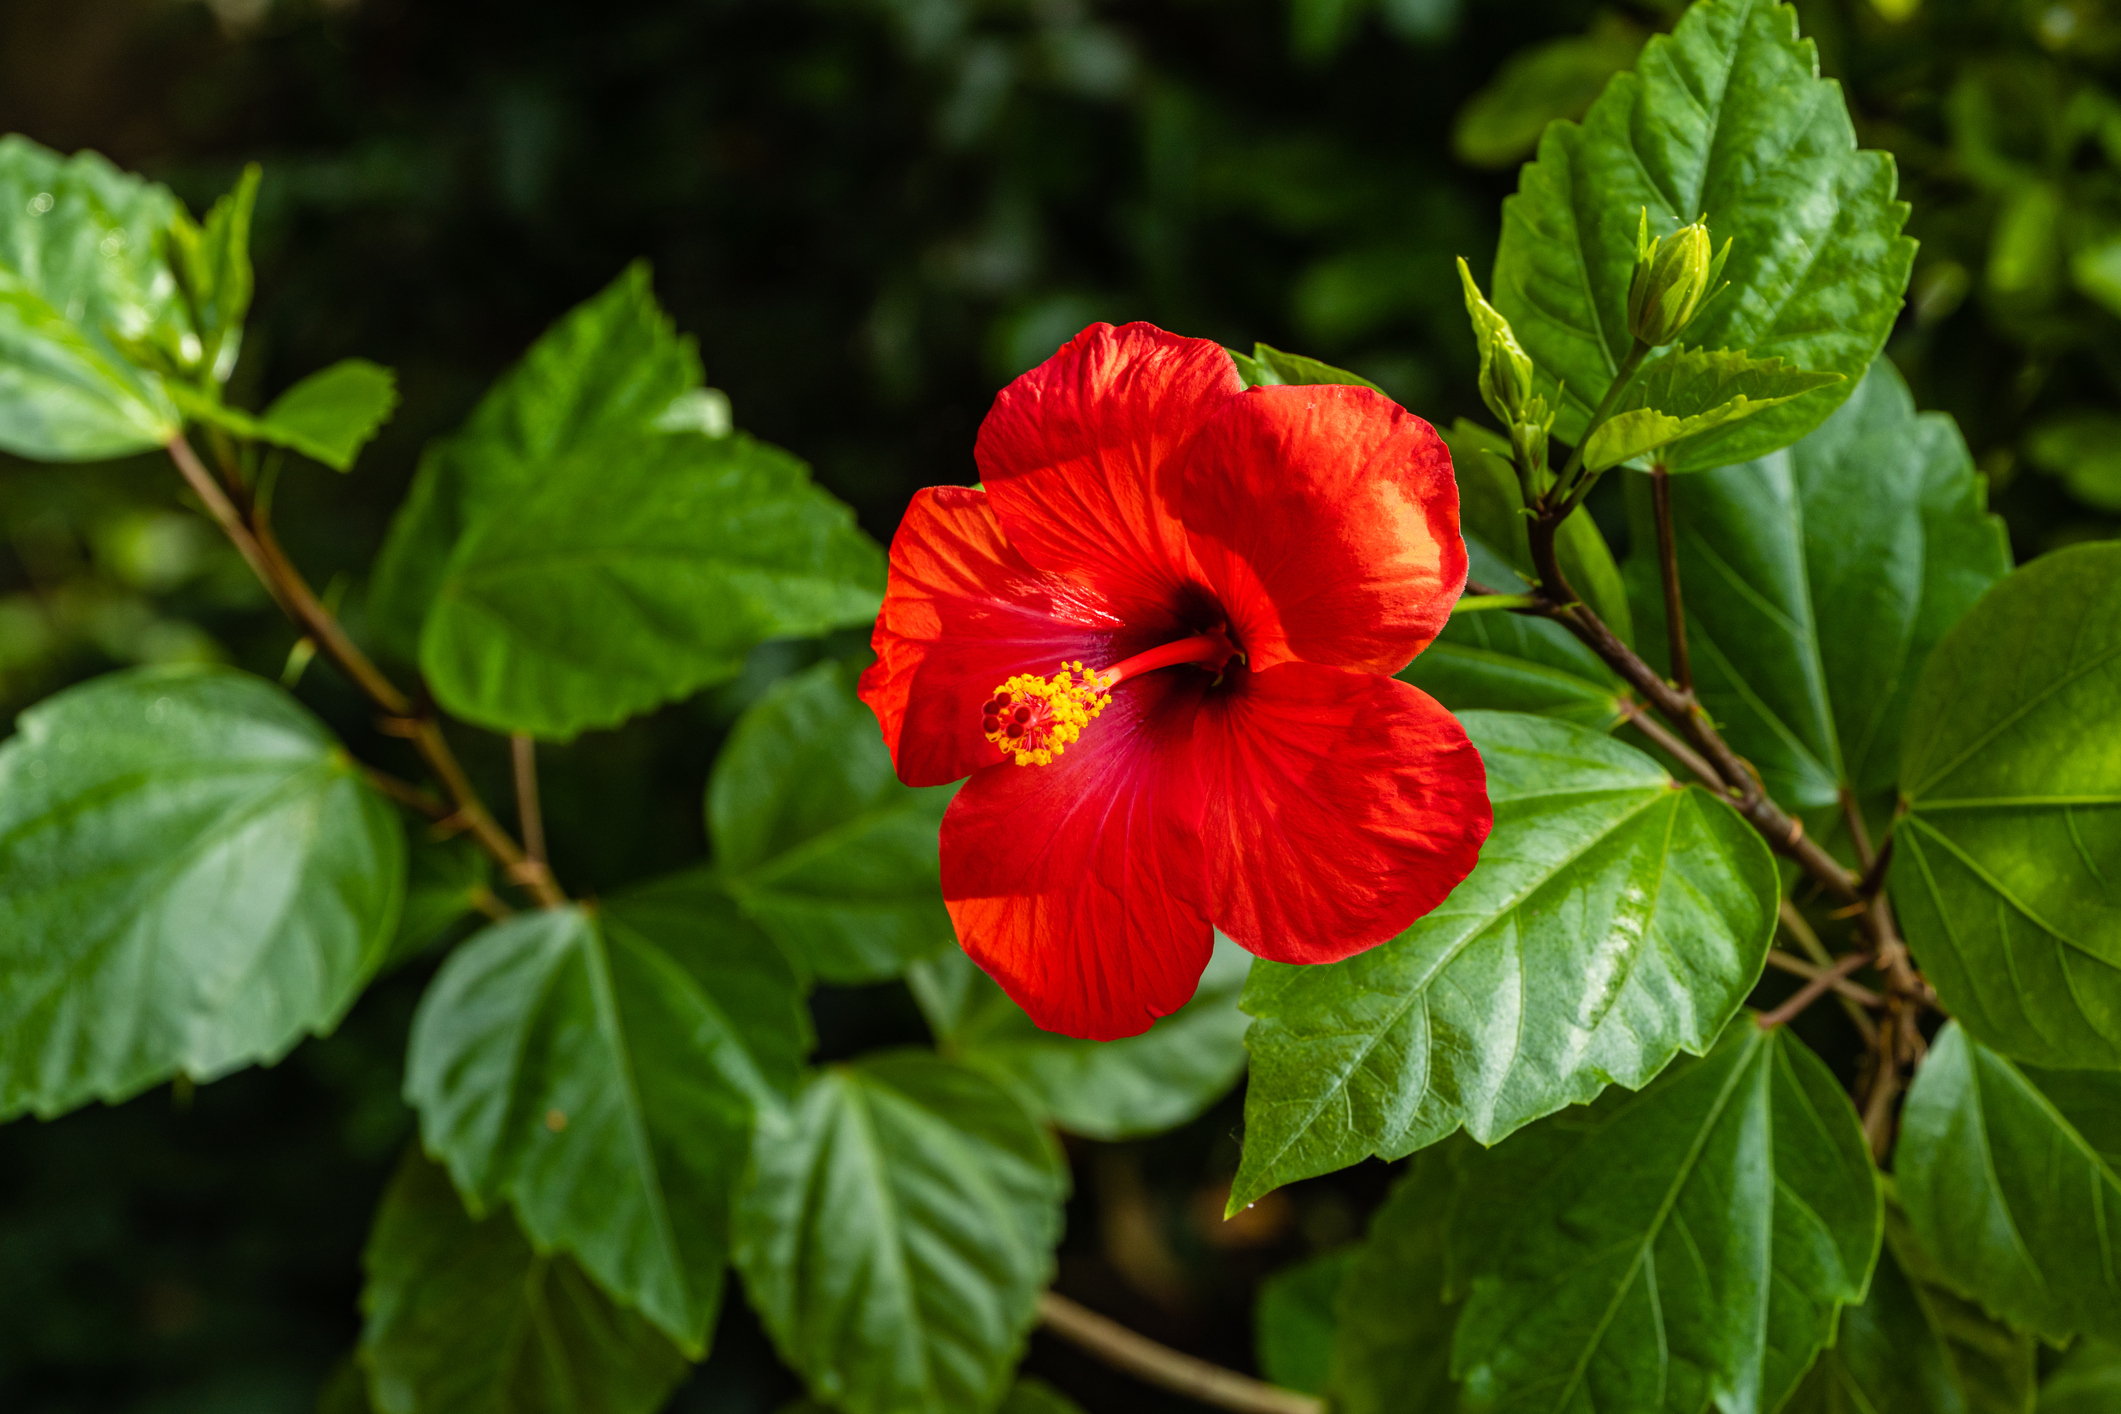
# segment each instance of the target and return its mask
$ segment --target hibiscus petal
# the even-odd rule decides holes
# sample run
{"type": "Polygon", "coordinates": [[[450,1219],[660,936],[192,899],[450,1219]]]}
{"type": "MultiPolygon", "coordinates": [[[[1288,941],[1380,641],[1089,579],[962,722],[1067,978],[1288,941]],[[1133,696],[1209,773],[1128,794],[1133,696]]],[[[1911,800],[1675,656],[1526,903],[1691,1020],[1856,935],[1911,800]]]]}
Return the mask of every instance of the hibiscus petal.
{"type": "Polygon", "coordinates": [[[1197,697],[1166,673],[1123,684],[1084,738],[1049,766],[998,765],[972,776],[947,809],[940,832],[943,894],[963,947],[1043,1029],[1073,1036],[1103,1040],[1138,1034],[1191,999],[1212,951],[1212,930],[1201,906],[1200,858],[1191,833],[1200,806],[1184,747],[1197,697]]]}
{"type": "Polygon", "coordinates": [[[980,731],[980,706],[1000,684],[1021,671],[1050,677],[1066,661],[1110,662],[1118,651],[1111,644],[1124,627],[1098,595],[1071,581],[1033,569],[1005,540],[986,496],[974,488],[940,487],[917,492],[893,541],[886,595],[871,642],[879,660],[862,674],[858,695],[876,712],[900,779],[914,786],[945,784],[996,762],[999,753],[980,731]]]}
{"type": "Polygon", "coordinates": [[[1214,411],[1244,390],[1229,353],[1214,342],[1175,336],[1143,322],[1120,327],[1093,324],[1047,361],[1004,388],[982,426],[975,451],[980,473],[1009,539],[1033,565],[1090,582],[1114,600],[1166,605],[1195,578],[1185,533],[1169,504],[1181,455],[1214,411]]]}
{"type": "Polygon", "coordinates": [[[1353,385],[1257,387],[1223,405],[1189,450],[1179,502],[1196,561],[1230,616],[1232,629],[1256,669],[1292,660],[1387,673],[1399,670],[1435,637],[1463,586],[1468,566],[1459,527],[1457,490],[1447,449],[1432,427],[1374,391],[1353,385]]]}
{"type": "Polygon", "coordinates": [[[1208,859],[1215,925],[1256,955],[1293,963],[1333,962],[1388,940],[1441,903],[1473,867],[1493,821],[1482,761],[1455,718],[1426,694],[1392,678],[1298,662],[1247,675],[1229,693],[1210,693],[1196,717],[1191,747],[1206,803],[1200,846],[1208,859]]]}

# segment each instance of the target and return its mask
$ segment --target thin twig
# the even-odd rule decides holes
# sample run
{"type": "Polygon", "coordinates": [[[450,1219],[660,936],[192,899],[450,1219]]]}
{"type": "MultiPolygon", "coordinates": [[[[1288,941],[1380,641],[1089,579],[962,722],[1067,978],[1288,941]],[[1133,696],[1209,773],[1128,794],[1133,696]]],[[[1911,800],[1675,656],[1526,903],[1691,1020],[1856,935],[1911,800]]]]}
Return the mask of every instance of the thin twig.
{"type": "Polygon", "coordinates": [[[1693,692],[1679,571],[1672,520],[1668,470],[1660,460],[1653,465],[1651,473],[1652,496],[1672,680],[1681,694],[1690,698],[1693,692]]]}
{"type": "Polygon", "coordinates": [[[1860,868],[1867,875],[1876,860],[1859,804],[1852,789],[1845,785],[1839,788],[1839,799],[1844,819],[1860,868]]]}
{"type": "Polygon", "coordinates": [[[1623,696],[1618,705],[1629,723],[1678,761],[1711,789],[1722,790],[1723,784],[1714,769],[1705,759],[1645,712],[1641,705],[1623,696]]]}
{"type": "Polygon", "coordinates": [[[1873,860],[1869,864],[1859,882],[1859,893],[1866,898],[1877,896],[1882,890],[1891,863],[1896,835],[1888,834],[1873,860]]]}
{"type": "MultiPolygon", "coordinates": [[[[1808,980],[1832,973],[1833,967],[1822,967],[1778,949],[1771,948],[1766,955],[1768,964],[1783,972],[1808,980]]],[[[1849,980],[1845,975],[1831,977],[1832,988],[1838,996],[1867,1008],[1883,1008],[1884,1000],[1880,994],[1849,980]]]]}
{"type": "Polygon", "coordinates": [[[535,742],[528,734],[516,733],[510,737],[515,791],[524,850],[528,859],[543,864],[547,860],[538,786],[535,742]]]}
{"type": "Polygon", "coordinates": [[[1901,1087],[1897,1041],[1899,1033],[1898,1014],[1906,1005],[1904,999],[1894,997],[1885,1023],[1877,1028],[1876,1039],[1871,1051],[1871,1063],[1863,1105],[1863,1126],[1874,1161],[1883,1164],[1892,1146],[1893,1130],[1893,1103],[1901,1087]]]}
{"type": "Polygon", "coordinates": [[[1049,1290],[1040,1294],[1038,1308],[1042,1322],[1057,1334],[1111,1365],[1154,1385],[1237,1414],[1325,1414],[1325,1403],[1317,1398],[1271,1385],[1169,1348],[1049,1290]]]}
{"type": "MultiPolygon", "coordinates": [[[[1779,901],[1779,922],[1783,930],[1795,940],[1814,965],[1813,975],[1832,966],[1834,959],[1793,902],[1786,896],[1779,901]]],[[[1875,1043],[1877,1027],[1864,1007],[1837,988],[1837,997],[1844,1012],[1867,1046],[1875,1043]]]]}
{"type": "Polygon", "coordinates": [[[435,821],[445,820],[453,813],[449,805],[421,788],[365,763],[361,763],[363,774],[370,784],[381,793],[421,815],[435,821]]]}
{"type": "Polygon", "coordinates": [[[1837,980],[1846,978],[1873,961],[1873,955],[1859,952],[1840,959],[1833,967],[1821,971],[1781,1005],[1757,1018],[1760,1029],[1767,1030],[1786,1024],[1831,990],[1837,980]]]}

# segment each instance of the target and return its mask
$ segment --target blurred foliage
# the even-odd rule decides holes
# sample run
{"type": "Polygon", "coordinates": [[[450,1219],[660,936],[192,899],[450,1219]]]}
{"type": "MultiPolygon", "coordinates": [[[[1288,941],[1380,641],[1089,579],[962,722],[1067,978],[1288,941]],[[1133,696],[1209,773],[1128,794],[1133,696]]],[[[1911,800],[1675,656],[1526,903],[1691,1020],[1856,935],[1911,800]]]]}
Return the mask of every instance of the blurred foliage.
{"type": "MultiPolygon", "coordinates": [[[[972,440],[993,391],[1091,320],[1140,318],[1244,348],[1261,339],[1354,370],[1440,425],[1481,411],[1453,256],[1485,278],[1501,200],[1547,118],[1575,116],[1677,4],[1520,0],[619,0],[596,7],[364,0],[15,0],[0,10],[0,127],[67,151],[87,146],[170,184],[197,210],[258,159],[257,296],[233,385],[258,407],[333,360],[358,355],[397,368],[405,404],[350,478],[295,470],[279,486],[293,553],[360,624],[366,573],[419,453],[541,329],[640,255],[744,427],[797,453],[884,538],[916,486],[973,479],[972,440]]],[[[305,1411],[332,1361],[353,1341],[360,1238],[410,1125],[397,1097],[408,1012],[432,959],[373,991],[339,1033],[272,1069],[0,1134],[0,1406],[30,1411],[305,1411]]],[[[1892,349],[1920,404],[1958,417],[2021,555],[2121,530],[2121,12],[2118,0],[1799,0],[1827,72],[1846,84],[1864,143],[1894,152],[1922,250],[1892,349]]],[[[0,466],[0,711],[115,665],[214,659],[293,678],[305,659],[233,554],[184,506],[165,463],[150,457],[103,468],[0,466]]],[[[1386,1179],[1375,1165],[1278,1192],[1228,1226],[1217,1220],[1236,1161],[1237,1100],[1153,1141],[1080,1147],[1062,1266],[1070,1282],[1146,1332],[1243,1366],[1251,1292],[1264,1273],[1352,1238],[1386,1179]]],[[[819,650],[768,645],[743,676],[624,735],[594,733],[544,754],[549,831],[560,872],[606,890],[700,856],[705,770],[736,712],[819,650]]],[[[728,1331],[675,1408],[765,1412],[794,1391],[758,1336],[728,1331]]],[[[823,990],[815,1003],[825,1056],[923,1034],[919,1010],[897,985],[823,990]]],[[[1031,1363],[1097,1410],[1182,1408],[1041,1339],[1031,1363]]],[[[390,759],[355,698],[319,668],[304,694],[367,754],[390,759]]],[[[505,800],[506,762],[494,743],[465,743],[484,787],[505,800]]],[[[1614,497],[1592,509],[1622,532],[1614,497]]]]}

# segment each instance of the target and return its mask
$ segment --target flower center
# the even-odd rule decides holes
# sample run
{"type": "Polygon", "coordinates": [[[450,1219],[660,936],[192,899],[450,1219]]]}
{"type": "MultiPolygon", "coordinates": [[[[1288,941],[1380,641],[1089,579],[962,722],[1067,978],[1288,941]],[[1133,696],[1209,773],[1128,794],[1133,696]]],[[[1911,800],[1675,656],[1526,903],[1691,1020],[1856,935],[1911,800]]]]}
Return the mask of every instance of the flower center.
{"type": "Polygon", "coordinates": [[[1018,673],[997,688],[981,707],[981,729],[989,741],[1018,765],[1045,765],[1062,755],[1109,702],[1111,690],[1125,679],[1166,667],[1192,663],[1219,674],[1231,657],[1242,657],[1221,626],[1208,632],[1150,649],[1103,670],[1087,670],[1080,661],[1065,664],[1050,678],[1018,673]]]}

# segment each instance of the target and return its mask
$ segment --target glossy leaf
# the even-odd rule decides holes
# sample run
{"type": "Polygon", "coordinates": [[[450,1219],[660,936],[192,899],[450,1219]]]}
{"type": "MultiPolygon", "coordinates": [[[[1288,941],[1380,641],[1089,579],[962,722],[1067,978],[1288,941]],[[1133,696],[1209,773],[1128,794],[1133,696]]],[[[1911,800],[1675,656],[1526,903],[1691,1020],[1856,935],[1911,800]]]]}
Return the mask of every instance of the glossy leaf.
{"type": "MultiPolygon", "coordinates": [[[[1844,786],[1869,801],[1888,791],[1898,776],[1903,726],[1918,675],[1938,641],[2010,567],[2001,521],[1986,512],[1985,486],[1953,422],[1942,414],[1918,414],[1900,374],[1881,358],[1844,406],[1801,442],[1781,453],[1668,483],[1696,693],[1735,749],[1758,768],[1770,793],[1788,808],[1836,811],[1844,786]]],[[[1647,477],[1628,477],[1634,546],[1625,571],[1641,625],[1641,647],[1654,666],[1668,671],[1663,603],[1647,477]]]]}
{"type": "Polygon", "coordinates": [[[1879,351],[1893,323],[1910,271],[1914,244],[1899,234],[1906,215],[1889,155],[1859,151],[1838,84],[1819,78],[1814,46],[1799,38],[1795,10],[1768,0],[1703,0],[1687,9],[1672,34],[1652,37],[1631,72],[1616,75],[1581,123],[1551,126],[1507,202],[1493,280],[1494,301],[1542,369],[1549,398],[1561,398],[1557,436],[1577,439],[1630,349],[1627,297],[1643,210],[1657,236],[1705,215],[1716,243],[1734,242],[1724,277],[1732,287],[1699,314],[1685,334],[1695,346],[1778,355],[1803,368],[1843,374],[1848,380],[1679,443],[1668,458],[1674,470],[1699,470],[1753,458],[1794,442],[1834,411],[1879,351]]]}
{"type": "Polygon", "coordinates": [[[2055,1341],[2078,1332],[2121,1342],[2121,1264],[2116,1263],[2113,1233],[2121,1232],[2121,1071],[2040,1071],[2015,1063],[1954,1022],[1941,1032],[1916,1076],[1903,1110],[1895,1163],[1899,1191],[1913,1229],[1947,1279],[2001,1317],[2055,1341]]]}
{"type": "Polygon", "coordinates": [[[1361,376],[1306,356],[1285,353],[1262,343],[1256,343],[1250,356],[1231,350],[1231,356],[1247,386],[1263,386],[1333,384],[1362,386],[1380,391],[1375,383],[1361,376]]]}
{"type": "Polygon", "coordinates": [[[716,764],[707,797],[708,827],[720,876],[748,913],[812,973],[834,982],[872,981],[899,975],[909,962],[952,945],[955,936],[941,898],[938,845],[939,823],[955,787],[910,788],[899,783],[873,713],[855,697],[852,671],[828,661],[773,686],[739,721],[716,764]]]}
{"type": "Polygon", "coordinates": [[[1246,1018],[1236,1004],[1251,965],[1251,955],[1220,937],[1193,1000],[1140,1035],[1109,1042],[1086,1041],[1042,1031],[970,958],[954,946],[912,967],[906,977],[944,1053],[995,1076],[1068,1132],[1106,1141],[1158,1133],[1194,1119],[1233,1087],[1244,1067],[1246,1018]]]}
{"type": "Polygon", "coordinates": [[[330,1032],[382,961],[396,926],[404,882],[404,840],[393,806],[371,790],[324,726],[275,685],[222,669],[149,669],[110,675],[63,692],[22,714],[17,735],[0,747],[0,1115],[53,1115],[94,1099],[116,1101],[179,1074],[203,1081],[283,1054],[305,1034],[330,1032]]]}
{"type": "Polygon", "coordinates": [[[2048,1066],[2121,1067],[2121,731],[2121,545],[2107,541],[2062,550],[2031,563],[1997,585],[1933,652],[1909,708],[1900,778],[1906,813],[1897,827],[1892,892],[1908,941],[1948,1010],[1985,1042],[2025,1061],[2048,1066]]]}
{"type": "Polygon", "coordinates": [[[1585,448],[1587,468],[1602,470],[1765,411],[1814,390],[1843,382],[1843,374],[1805,370],[1778,358],[1757,359],[1735,351],[1677,348],[1647,365],[1622,398],[1615,414],[1590,435],[1585,448]]]}
{"type": "Polygon", "coordinates": [[[1456,1408],[1455,1388],[1450,1377],[1450,1346],[1458,1310],[1446,1299],[1447,1267],[1446,1228],[1454,1178],[1443,1145],[1418,1154],[1372,1217],[1366,1239],[1356,1250],[1338,1295],[1336,1335],[1326,1389],[1338,1414],[1420,1414],[1456,1408]]]}
{"type": "Polygon", "coordinates": [[[420,1111],[423,1142],[480,1212],[511,1202],[524,1231],[539,1249],[567,1251],[610,1293],[657,1324],[690,1353],[702,1350],[718,1307],[727,1247],[727,1218],[757,1109],[779,1107],[810,1043],[808,1020],[790,967],[725,898],[683,879],[621,895],[594,911],[578,906],[519,914],[482,931],[451,954],[420,1003],[407,1058],[406,1098],[420,1111]]]}
{"type": "Polygon", "coordinates": [[[613,1303],[568,1257],[537,1254],[505,1213],[473,1220],[442,1169],[410,1153],[386,1192],[365,1252],[364,1327],[359,1357],[373,1414],[654,1414],[686,1372],[685,1360],[670,1340],[642,1317],[613,1303]]]}
{"type": "Polygon", "coordinates": [[[1346,1247],[1323,1253],[1276,1273],[1260,1286],[1254,1313],[1254,1351],[1262,1375],[1273,1384],[1306,1393],[1321,1394],[1326,1388],[1334,1349],[1341,1289],[1356,1253],[1346,1247]]]}
{"type": "Polygon", "coordinates": [[[542,466],[544,480],[516,497],[506,512],[472,521],[450,557],[420,641],[420,664],[439,702],[459,716],[490,728],[557,738],[605,727],[739,673],[750,650],[770,638],[810,636],[871,618],[881,600],[883,557],[843,505],[809,483],[807,468],[792,456],[746,437],[620,432],[580,447],[542,466]]]}
{"type": "Polygon", "coordinates": [[[817,1396],[847,1414],[985,1414],[1001,1401],[1035,1313],[1036,1296],[1051,1276],[1067,1171],[1053,1140],[1008,1092],[977,1071],[919,1050],[876,1054],[815,1074],[786,1117],[763,1120],[736,1225],[736,1259],[749,1296],[785,1361],[801,1373],[817,1396]]]}
{"type": "Polygon", "coordinates": [[[158,374],[138,365],[134,355],[176,363],[197,340],[188,325],[175,280],[160,251],[162,238],[182,209],[166,188],[123,173],[93,151],[67,159],[18,135],[0,136],[0,450],[43,461],[85,461],[118,457],[161,446],[182,424],[158,374]]]}
{"type": "Polygon", "coordinates": [[[1885,1241],[1864,1302],[1844,1309],[1834,1346],[1823,1353],[1782,1414],[2032,1414],[2036,1389],[2036,1339],[1988,1316],[1976,1304],[1952,1291],[1920,1248],[1900,1211],[1889,1202],[1885,1212],[1885,1241]]]}
{"type": "Polygon", "coordinates": [[[1231,1201],[1234,1209],[1281,1184],[1347,1166],[1371,1155],[1396,1159],[1462,1128],[1487,1144],[1538,1118],[1593,1097],[1609,1083],[1641,1087],[1681,1051],[1707,1050],[1760,974],[1778,906],[1775,863],[1759,837],[1729,806],[1697,787],[1680,787],[1650,758],[1584,727],[1519,714],[1466,713],[1462,719],[1485,764],[1496,820],[1477,867],[1442,905],[1395,940],[1339,963],[1306,967],[1256,963],[1242,999],[1253,1022],[1244,1150],[1231,1201]]]}
{"type": "Polygon", "coordinates": [[[1880,1240],[1880,1191],[1857,1116],[1831,1071],[1785,1029],[1768,1032],[1741,1016],[1705,1059],[1675,1066],[1639,1096],[1618,1095],[1525,1132],[1465,1166],[1452,1216],[1453,1269],[1472,1278],[1453,1346],[1452,1367],[1466,1382],[1466,1410],[1722,1410],[1729,1414],[1773,1414],[1833,1334],[1838,1309],[1862,1299],[1880,1240]]]}
{"type": "Polygon", "coordinates": [[[647,264],[637,261],[604,290],[567,313],[494,383],[460,431],[429,446],[377,564],[370,611],[379,631],[407,658],[417,657],[422,624],[443,579],[451,551],[467,529],[492,514],[506,514],[519,498],[550,479],[552,462],[613,432],[644,433],[701,388],[702,374],[693,340],[679,335],[654,299],[647,264]]]}

